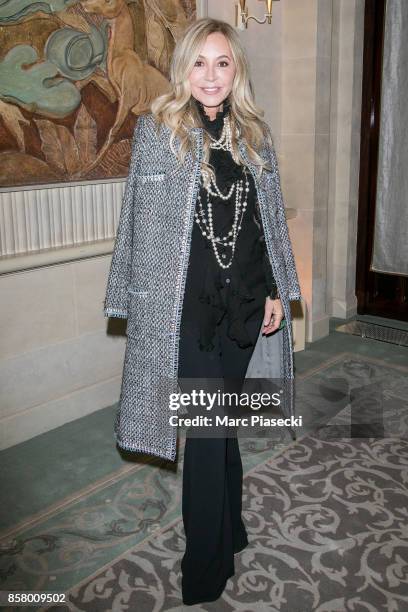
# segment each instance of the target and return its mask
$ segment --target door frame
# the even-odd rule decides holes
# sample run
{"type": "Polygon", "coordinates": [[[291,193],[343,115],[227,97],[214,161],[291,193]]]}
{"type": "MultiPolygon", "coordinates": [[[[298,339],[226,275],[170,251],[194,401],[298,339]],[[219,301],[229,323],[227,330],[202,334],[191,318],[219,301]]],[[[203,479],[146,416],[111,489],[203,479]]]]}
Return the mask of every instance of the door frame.
{"type": "Polygon", "coordinates": [[[376,191],[378,164],[380,117],[384,31],[386,0],[365,0],[362,96],[359,185],[356,266],[356,284],[357,310],[358,314],[366,314],[370,311],[369,288],[370,265],[373,247],[376,191]]]}
{"type": "Polygon", "coordinates": [[[399,320],[408,321],[408,278],[394,274],[386,274],[370,270],[374,240],[375,212],[379,149],[384,37],[386,9],[386,0],[365,0],[363,70],[361,122],[360,162],[356,263],[356,283],[357,313],[375,315],[399,320]]]}

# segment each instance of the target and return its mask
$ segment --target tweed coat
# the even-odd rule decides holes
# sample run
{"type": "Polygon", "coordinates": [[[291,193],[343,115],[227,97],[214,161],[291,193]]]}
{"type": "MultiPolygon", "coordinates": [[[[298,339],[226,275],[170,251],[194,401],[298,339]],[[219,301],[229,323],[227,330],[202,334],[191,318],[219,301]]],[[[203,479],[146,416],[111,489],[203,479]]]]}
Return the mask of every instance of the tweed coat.
{"type": "MultiPolygon", "coordinates": [[[[162,124],[157,134],[154,116],[150,113],[139,117],[134,134],[130,166],[108,278],[104,307],[104,316],[127,318],[127,336],[119,403],[114,426],[114,433],[118,446],[127,450],[149,454],[172,461],[176,460],[177,427],[169,423],[169,394],[178,392],[178,366],[180,327],[195,208],[200,178],[200,163],[203,157],[203,128],[190,128],[196,151],[188,153],[184,163],[180,164],[170,147],[170,129],[162,124]]],[[[267,248],[287,323],[283,329],[267,336],[259,335],[246,377],[279,378],[289,383],[293,382],[293,366],[290,300],[299,300],[301,295],[283,207],[278,166],[272,140],[265,138],[260,155],[271,163],[272,172],[264,171],[260,181],[256,176],[256,168],[248,159],[245,140],[239,136],[238,147],[255,181],[267,248]]],[[[293,414],[293,395],[289,386],[282,406],[284,413],[293,414]]]]}

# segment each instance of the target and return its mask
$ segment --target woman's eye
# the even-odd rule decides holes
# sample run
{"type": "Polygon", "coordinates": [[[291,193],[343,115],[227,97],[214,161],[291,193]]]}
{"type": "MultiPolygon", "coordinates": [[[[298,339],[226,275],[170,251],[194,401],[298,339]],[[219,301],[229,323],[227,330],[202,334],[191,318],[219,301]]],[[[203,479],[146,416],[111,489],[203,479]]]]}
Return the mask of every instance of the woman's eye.
{"type": "MultiPolygon", "coordinates": [[[[227,67],[229,65],[227,61],[223,60],[218,63],[220,64],[224,64],[226,65],[222,67],[227,67]]],[[[202,64],[202,61],[201,60],[198,60],[195,62],[195,66],[200,66],[198,65],[202,64]]]]}

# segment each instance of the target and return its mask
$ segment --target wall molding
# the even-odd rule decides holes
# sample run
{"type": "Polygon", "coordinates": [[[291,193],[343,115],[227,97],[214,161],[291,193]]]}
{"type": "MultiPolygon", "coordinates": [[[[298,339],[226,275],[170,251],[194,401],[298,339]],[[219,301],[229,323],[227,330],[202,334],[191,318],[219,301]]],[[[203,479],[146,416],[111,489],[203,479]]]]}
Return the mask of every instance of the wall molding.
{"type": "Polygon", "coordinates": [[[48,249],[37,252],[25,253],[14,256],[8,256],[0,258],[0,275],[19,272],[31,269],[60,264],[73,261],[99,256],[110,255],[113,251],[115,239],[104,240],[78,245],[71,247],[60,247],[52,249],[48,249]]]}
{"type": "Polygon", "coordinates": [[[97,243],[112,240],[116,234],[126,181],[108,181],[94,184],[64,185],[45,188],[39,188],[15,191],[3,191],[0,195],[0,266],[2,271],[9,271],[13,265],[11,257],[22,262],[22,255],[27,257],[31,255],[39,260],[42,251],[50,264],[53,256],[55,264],[65,259],[68,254],[67,248],[97,243]]]}

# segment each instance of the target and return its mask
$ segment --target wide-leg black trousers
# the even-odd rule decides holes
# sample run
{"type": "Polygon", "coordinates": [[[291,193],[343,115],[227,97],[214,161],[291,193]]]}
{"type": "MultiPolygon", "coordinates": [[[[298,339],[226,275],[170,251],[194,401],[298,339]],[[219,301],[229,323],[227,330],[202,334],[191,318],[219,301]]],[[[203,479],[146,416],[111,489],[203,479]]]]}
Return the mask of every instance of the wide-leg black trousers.
{"type": "MultiPolygon", "coordinates": [[[[247,533],[241,516],[242,506],[242,488],[243,470],[237,437],[207,437],[199,438],[189,437],[187,432],[184,456],[182,502],[182,511],[186,540],[186,549],[181,563],[183,604],[189,605],[217,600],[224,590],[227,581],[234,573],[234,553],[239,552],[248,544],[247,533]]],[[[233,380],[234,390],[239,393],[243,384],[254,346],[243,349],[226,335],[227,323],[226,315],[218,325],[214,350],[209,352],[198,350],[198,322],[190,311],[183,313],[180,335],[178,376],[182,392],[189,392],[188,383],[183,378],[208,378],[208,391],[214,392],[215,388],[211,384],[211,378],[233,380]]],[[[262,323],[264,311],[260,309],[259,314],[245,325],[255,345],[262,323]]]]}

